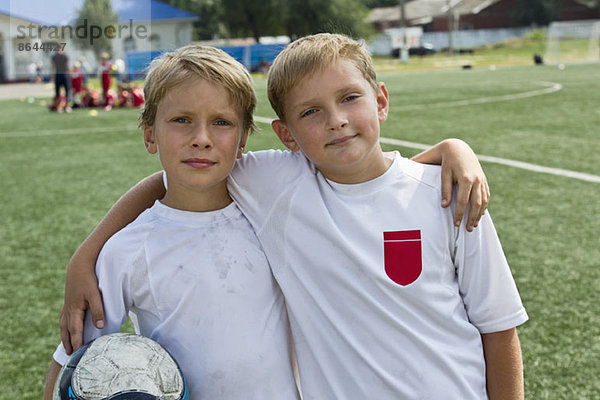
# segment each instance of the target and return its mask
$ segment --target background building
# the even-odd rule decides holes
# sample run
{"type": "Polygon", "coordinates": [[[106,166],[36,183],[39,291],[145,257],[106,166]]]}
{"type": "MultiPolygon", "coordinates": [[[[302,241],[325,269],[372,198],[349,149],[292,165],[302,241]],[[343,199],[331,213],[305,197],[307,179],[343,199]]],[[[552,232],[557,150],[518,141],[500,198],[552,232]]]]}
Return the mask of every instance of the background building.
{"type": "MultiPolygon", "coordinates": [[[[553,14],[548,16],[546,23],[524,22],[524,14],[528,14],[518,0],[415,0],[405,2],[405,22],[409,29],[419,28],[423,34],[413,36],[407,43],[413,47],[426,43],[433,45],[435,49],[441,50],[449,46],[449,31],[454,36],[453,44],[456,48],[471,49],[485,44],[496,43],[514,37],[523,37],[534,28],[546,25],[553,21],[586,21],[600,19],[600,12],[594,0],[565,0],[558,2],[553,14]]],[[[370,11],[368,20],[380,34],[372,39],[372,48],[375,53],[382,55],[390,54],[392,50],[398,48],[397,38],[402,36],[400,6],[392,7],[375,8],[370,11]]]]}
{"type": "MultiPolygon", "coordinates": [[[[97,61],[93,52],[79,49],[73,42],[73,35],[90,34],[90,27],[74,26],[84,0],[65,0],[45,1],[39,0],[30,2],[11,0],[0,0],[0,81],[13,81],[29,79],[28,67],[32,63],[42,63],[44,76],[50,74],[52,52],[47,50],[51,43],[65,43],[65,52],[72,62],[82,57],[88,61],[91,72],[96,72],[97,61]]],[[[120,58],[126,61],[137,53],[137,59],[149,59],[150,54],[172,49],[192,42],[193,22],[199,18],[195,15],[156,0],[135,1],[131,0],[112,0],[112,8],[118,15],[118,23],[112,45],[111,57],[115,59],[120,58]]]]}

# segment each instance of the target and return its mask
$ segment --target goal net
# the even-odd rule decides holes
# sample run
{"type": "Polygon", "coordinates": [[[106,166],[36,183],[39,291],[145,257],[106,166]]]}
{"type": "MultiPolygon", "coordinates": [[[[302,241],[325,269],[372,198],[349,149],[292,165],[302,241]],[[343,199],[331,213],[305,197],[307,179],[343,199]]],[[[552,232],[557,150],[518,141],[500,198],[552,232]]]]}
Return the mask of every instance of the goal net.
{"type": "Polygon", "coordinates": [[[545,56],[545,62],[549,64],[569,63],[578,62],[596,62],[600,61],[600,20],[586,20],[582,21],[573,21],[555,22],[551,23],[547,31],[547,40],[545,56]]]}

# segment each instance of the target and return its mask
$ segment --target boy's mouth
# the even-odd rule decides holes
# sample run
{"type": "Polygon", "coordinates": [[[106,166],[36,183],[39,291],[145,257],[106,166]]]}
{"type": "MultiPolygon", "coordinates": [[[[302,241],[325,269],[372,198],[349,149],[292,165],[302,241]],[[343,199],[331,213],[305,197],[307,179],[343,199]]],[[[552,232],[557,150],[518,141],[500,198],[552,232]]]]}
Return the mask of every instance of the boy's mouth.
{"type": "Polygon", "coordinates": [[[191,158],[183,161],[184,163],[193,168],[200,169],[204,169],[209,168],[217,164],[216,162],[208,159],[195,158],[191,158]]]}
{"type": "Polygon", "coordinates": [[[360,135],[358,134],[354,134],[356,135],[347,135],[336,139],[326,144],[326,146],[341,146],[345,145],[349,143],[355,138],[360,135]]]}

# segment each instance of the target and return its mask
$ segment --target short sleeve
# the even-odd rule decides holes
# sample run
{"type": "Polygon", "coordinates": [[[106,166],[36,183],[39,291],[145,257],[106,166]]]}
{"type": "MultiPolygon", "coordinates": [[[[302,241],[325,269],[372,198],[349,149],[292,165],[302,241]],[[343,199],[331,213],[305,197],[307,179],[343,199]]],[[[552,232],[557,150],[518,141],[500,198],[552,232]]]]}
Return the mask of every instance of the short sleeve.
{"type": "Polygon", "coordinates": [[[485,213],[478,227],[472,233],[465,230],[464,223],[457,229],[457,236],[454,260],[458,275],[459,289],[465,305],[470,322],[478,328],[481,333],[488,333],[497,332],[513,328],[527,321],[528,317],[523,305],[489,213],[485,213]]]}
{"type": "Polygon", "coordinates": [[[66,363],[69,357],[66,352],[62,343],[62,341],[58,346],[53,355],[53,358],[58,364],[63,365],[66,363]]]}
{"type": "MultiPolygon", "coordinates": [[[[106,325],[102,330],[95,328],[92,322],[91,314],[88,309],[85,314],[84,325],[84,334],[83,343],[86,344],[90,342],[100,336],[106,334],[111,333],[106,325]]],[[[70,356],[66,352],[62,342],[57,346],[57,348],[53,354],[53,358],[58,364],[63,365],[67,362],[70,356]]],[[[105,312],[106,315],[106,309],[105,312]]]]}
{"type": "Polygon", "coordinates": [[[293,187],[297,181],[307,174],[314,174],[316,170],[304,155],[300,152],[293,152],[277,150],[263,150],[265,151],[249,152],[238,160],[228,180],[228,188],[231,195],[257,232],[260,230],[277,201],[285,192],[293,187]]]}
{"type": "MultiPolygon", "coordinates": [[[[105,320],[105,327],[97,332],[101,335],[111,333],[119,332],[122,324],[127,320],[129,310],[133,304],[130,287],[132,270],[137,265],[144,247],[138,243],[139,237],[125,229],[119,232],[108,241],[100,253],[96,266],[96,273],[103,301],[105,320]]],[[[91,318],[87,318],[92,326],[91,318]]],[[[85,330],[83,338],[87,337],[85,330]]]]}

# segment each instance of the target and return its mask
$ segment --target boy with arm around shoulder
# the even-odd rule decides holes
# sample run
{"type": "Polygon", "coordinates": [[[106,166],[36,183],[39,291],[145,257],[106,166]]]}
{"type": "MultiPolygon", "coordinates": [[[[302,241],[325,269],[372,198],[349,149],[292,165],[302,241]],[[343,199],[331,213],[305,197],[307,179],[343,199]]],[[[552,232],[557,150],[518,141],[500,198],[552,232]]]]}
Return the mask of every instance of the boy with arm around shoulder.
{"type": "MultiPolygon", "coordinates": [[[[412,398],[422,395],[436,396],[440,381],[432,381],[425,368],[416,368],[424,357],[427,366],[441,364],[431,371],[443,384],[460,377],[454,388],[465,392],[465,398],[482,398],[485,394],[484,363],[479,332],[465,318],[453,267],[446,256],[443,265],[437,266],[437,258],[427,255],[429,261],[420,266],[415,262],[408,270],[420,273],[409,282],[405,282],[404,272],[392,263],[388,273],[383,257],[385,232],[392,232],[390,241],[420,243],[413,231],[420,231],[421,217],[428,223],[431,218],[419,214],[431,212],[436,218],[423,241],[444,257],[444,242],[449,253],[460,230],[454,226],[452,212],[439,208],[440,172],[432,167],[419,167],[428,171],[426,185],[419,185],[419,193],[426,191],[425,201],[397,190],[404,186],[396,184],[398,165],[409,162],[396,154],[384,154],[377,144],[379,125],[387,115],[387,95],[384,84],[373,89],[362,76],[353,74],[352,54],[346,52],[337,59],[338,49],[334,47],[315,69],[302,71],[288,89],[293,100],[295,89],[302,88],[301,92],[319,94],[290,106],[296,118],[326,117],[320,121],[305,120],[308,125],[299,125],[285,113],[272,125],[280,138],[293,152],[266,151],[248,154],[239,160],[229,180],[230,191],[256,230],[278,281],[284,290],[299,360],[300,376],[304,398],[342,399],[387,398],[412,398]],[[435,344],[444,348],[433,328],[440,326],[440,315],[447,311],[455,312],[460,328],[452,333],[457,337],[467,330],[475,354],[469,357],[469,373],[477,378],[474,392],[466,382],[471,376],[463,377],[450,361],[457,353],[436,355],[435,344]],[[429,312],[422,296],[422,283],[440,298],[435,303],[443,307],[429,312]],[[418,311],[435,314],[438,319],[423,322],[430,329],[418,335],[423,319],[418,311]],[[426,265],[431,280],[445,279],[443,288],[419,278],[426,265]],[[397,281],[405,283],[412,297],[404,298],[397,281]],[[351,89],[327,86],[333,83],[343,84],[352,81],[351,89]],[[408,352],[398,358],[398,349],[389,348],[395,343],[408,352]],[[347,113],[341,105],[354,107],[355,102],[360,106],[347,113]],[[315,86],[309,82],[321,76],[325,78],[315,86]],[[404,230],[413,235],[402,240],[404,230]],[[440,369],[451,369],[447,377],[440,369]],[[386,94],[380,99],[379,88],[386,94]],[[423,207],[411,209],[415,204],[423,207]]],[[[68,301],[74,286],[67,285],[67,299],[62,318],[63,342],[77,342],[77,313],[71,310],[81,307],[80,299],[68,301]]],[[[129,217],[122,212],[132,203],[137,210],[147,193],[160,193],[154,177],[137,188],[118,204],[121,222],[129,217]]],[[[78,257],[95,259],[94,248],[114,227],[103,223],[78,251],[78,257]]],[[[90,274],[79,272],[79,260],[70,263],[69,275],[91,292],[90,274]]],[[[100,308],[96,295],[90,306],[97,322],[100,308]]],[[[418,172],[404,175],[408,181],[419,181],[418,172]]],[[[317,35],[297,42],[301,44],[312,38],[320,40],[329,36],[317,35]]],[[[368,53],[361,63],[372,69],[368,53]]],[[[358,43],[334,34],[355,47],[358,43]]],[[[419,250],[408,253],[414,259],[419,250]]]]}
{"type": "MultiPolygon", "coordinates": [[[[153,61],[144,86],[148,102],[141,119],[148,153],[158,153],[169,185],[164,197],[109,240],[100,253],[96,269],[107,318],[102,330],[95,328],[88,317],[85,328],[85,343],[103,334],[118,332],[129,312],[134,314],[136,331],[161,343],[177,360],[188,381],[191,399],[231,400],[244,399],[299,399],[292,366],[287,314],[282,295],[251,226],[227,193],[226,179],[243,150],[249,132],[254,129],[253,116],[256,101],[250,76],[241,65],[223,52],[213,48],[190,45],[153,61]]],[[[60,345],[48,372],[46,399],[50,399],[58,371],[68,356],[60,345]]]]}
{"type": "Polygon", "coordinates": [[[286,187],[271,198],[260,185],[259,171],[252,169],[255,182],[248,186],[247,170],[261,164],[280,165],[276,157],[258,160],[257,156],[244,158],[238,174],[231,175],[230,190],[255,228],[286,298],[297,354],[302,389],[305,398],[383,399],[408,398],[523,399],[522,362],[516,327],[528,319],[489,215],[484,215],[479,228],[472,232],[454,226],[452,209],[440,209],[437,200],[440,195],[440,168],[420,165],[395,154],[383,153],[378,143],[380,124],[386,120],[389,107],[386,86],[377,80],[369,54],[355,41],[341,35],[318,34],[295,41],[278,56],[269,71],[268,97],[279,118],[272,125],[279,138],[292,152],[281,183],[271,178],[268,188],[286,187]]]}

